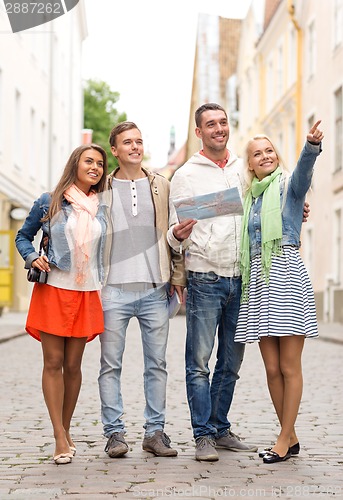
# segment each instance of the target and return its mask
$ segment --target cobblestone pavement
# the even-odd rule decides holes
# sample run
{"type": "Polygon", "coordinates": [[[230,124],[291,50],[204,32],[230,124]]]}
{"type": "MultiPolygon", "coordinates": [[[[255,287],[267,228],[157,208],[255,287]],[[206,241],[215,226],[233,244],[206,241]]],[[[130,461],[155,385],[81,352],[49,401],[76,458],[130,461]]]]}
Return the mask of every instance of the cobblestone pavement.
{"type": "MultiPolygon", "coordinates": [[[[185,392],[184,363],[185,317],[178,316],[172,320],[168,352],[168,367],[169,371],[167,421],[165,430],[172,440],[172,446],[179,450],[177,458],[158,458],[142,450],[143,428],[143,408],[142,359],[139,329],[136,321],[132,321],[129,327],[122,379],[130,452],[123,458],[111,459],[104,453],[105,439],[102,435],[97,380],[99,364],[99,344],[98,339],[87,345],[83,365],[83,385],[73,421],[72,433],[77,446],[77,453],[71,465],[57,466],[52,462],[53,442],[50,425],[41,390],[42,355],[39,343],[26,335],[15,337],[8,341],[0,343],[0,359],[2,371],[1,414],[0,499],[28,500],[71,499],[79,500],[172,498],[184,499],[251,498],[280,498],[284,499],[333,498],[343,497],[343,427],[342,423],[343,405],[342,388],[343,342],[328,342],[322,325],[323,339],[306,340],[303,358],[304,392],[297,427],[301,445],[301,455],[279,464],[265,465],[256,453],[237,453],[219,449],[220,461],[212,463],[194,461],[194,447],[185,392]]],[[[278,431],[277,423],[268,394],[262,362],[258,346],[248,344],[230,415],[233,431],[262,449],[273,442],[278,431]]],[[[2,322],[0,337],[5,337],[5,329],[2,322]]]]}

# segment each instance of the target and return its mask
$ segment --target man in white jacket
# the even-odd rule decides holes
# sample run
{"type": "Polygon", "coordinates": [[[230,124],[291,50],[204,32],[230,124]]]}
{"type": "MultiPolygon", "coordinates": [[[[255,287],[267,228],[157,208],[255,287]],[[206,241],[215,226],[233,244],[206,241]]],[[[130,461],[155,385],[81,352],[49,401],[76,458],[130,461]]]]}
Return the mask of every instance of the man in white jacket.
{"type": "MultiPolygon", "coordinates": [[[[185,251],[185,264],[187,272],[187,290],[186,313],[187,328],[186,351],[186,386],[194,437],[196,444],[195,459],[209,461],[219,460],[216,448],[223,448],[233,451],[257,452],[257,446],[246,444],[237,436],[231,432],[231,425],[227,417],[233,397],[236,382],[244,353],[244,344],[233,342],[240,304],[241,282],[239,262],[241,217],[225,215],[197,221],[189,219],[179,224],[175,213],[168,234],[168,241],[172,248],[185,251]],[[212,353],[217,332],[218,336],[217,360],[211,381],[208,363],[212,353]]],[[[191,157],[174,175],[171,182],[170,200],[220,191],[228,188],[237,187],[241,197],[244,185],[242,160],[226,148],[229,137],[229,126],[226,111],[218,104],[208,103],[199,107],[195,114],[196,134],[202,141],[203,149],[191,157]]]]}

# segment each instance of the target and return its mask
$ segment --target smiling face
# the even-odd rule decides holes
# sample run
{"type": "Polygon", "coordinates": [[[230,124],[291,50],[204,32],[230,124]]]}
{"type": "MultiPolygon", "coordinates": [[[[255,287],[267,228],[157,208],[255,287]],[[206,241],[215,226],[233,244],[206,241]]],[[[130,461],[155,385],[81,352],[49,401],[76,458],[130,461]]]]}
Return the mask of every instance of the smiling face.
{"type": "Polygon", "coordinates": [[[249,145],[247,150],[249,170],[254,172],[257,178],[260,180],[272,173],[278,166],[279,160],[273,146],[267,138],[261,138],[252,140],[249,145]]]}
{"type": "Polygon", "coordinates": [[[118,162],[121,167],[131,167],[136,165],[140,167],[144,154],[143,141],[141,133],[138,129],[132,127],[132,129],[124,131],[116,136],[115,145],[111,146],[111,150],[113,155],[118,159],[118,162]]]}
{"type": "Polygon", "coordinates": [[[77,187],[87,194],[90,190],[92,186],[98,184],[104,173],[104,161],[103,157],[101,153],[94,149],[87,149],[81,154],[80,159],[78,163],[77,176],[75,183],[77,187]]]}
{"type": "Polygon", "coordinates": [[[211,158],[217,159],[226,154],[226,147],[229,137],[229,128],[228,119],[225,113],[221,110],[207,110],[201,114],[201,126],[197,127],[195,131],[198,138],[202,139],[204,153],[211,158]]]}

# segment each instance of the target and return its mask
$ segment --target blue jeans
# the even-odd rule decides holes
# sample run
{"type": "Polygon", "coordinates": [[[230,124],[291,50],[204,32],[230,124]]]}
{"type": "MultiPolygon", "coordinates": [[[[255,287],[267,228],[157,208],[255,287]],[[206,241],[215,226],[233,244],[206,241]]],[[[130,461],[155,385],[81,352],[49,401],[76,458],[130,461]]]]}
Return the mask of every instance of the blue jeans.
{"type": "Polygon", "coordinates": [[[169,323],[167,301],[165,286],[140,292],[124,291],[122,289],[110,286],[105,286],[102,291],[102,299],[104,312],[105,330],[99,337],[101,344],[101,366],[98,380],[101,403],[101,411],[104,434],[107,438],[114,432],[124,432],[125,428],[122,416],[124,411],[121,390],[121,382],[122,360],[125,347],[126,331],[131,317],[137,317],[140,326],[143,349],[144,367],[144,389],[146,405],[144,413],[145,423],[145,435],[150,436],[157,430],[163,430],[165,421],[166,393],[167,376],[166,365],[166,351],[169,328],[169,323]]]}
{"type": "Polygon", "coordinates": [[[194,438],[205,436],[219,437],[227,434],[230,424],[227,417],[233,397],[236,382],[239,378],[238,373],[243,359],[245,344],[234,342],[234,338],[240,305],[241,287],[241,278],[228,278],[219,276],[212,272],[206,273],[189,272],[187,288],[186,316],[187,324],[186,351],[186,387],[194,438]],[[208,365],[214,345],[218,328],[218,338],[217,359],[211,383],[210,380],[210,370],[208,365]]]}

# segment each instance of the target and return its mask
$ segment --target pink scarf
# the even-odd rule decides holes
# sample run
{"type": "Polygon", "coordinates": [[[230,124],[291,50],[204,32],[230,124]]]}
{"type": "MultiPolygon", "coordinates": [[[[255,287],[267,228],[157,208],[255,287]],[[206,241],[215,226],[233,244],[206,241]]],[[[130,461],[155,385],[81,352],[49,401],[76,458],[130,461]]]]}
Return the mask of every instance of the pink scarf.
{"type": "Polygon", "coordinates": [[[92,191],[87,195],[74,184],[64,192],[64,197],[70,202],[76,213],[77,218],[77,222],[75,234],[75,254],[77,273],[76,281],[79,285],[83,283],[86,275],[86,268],[90,255],[90,250],[89,245],[92,235],[91,236],[92,221],[97,213],[99,202],[97,194],[93,191],[92,191]]]}

